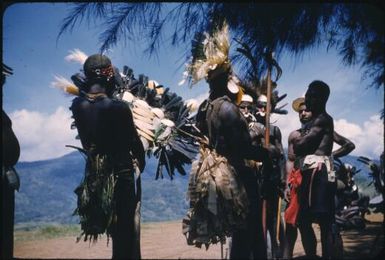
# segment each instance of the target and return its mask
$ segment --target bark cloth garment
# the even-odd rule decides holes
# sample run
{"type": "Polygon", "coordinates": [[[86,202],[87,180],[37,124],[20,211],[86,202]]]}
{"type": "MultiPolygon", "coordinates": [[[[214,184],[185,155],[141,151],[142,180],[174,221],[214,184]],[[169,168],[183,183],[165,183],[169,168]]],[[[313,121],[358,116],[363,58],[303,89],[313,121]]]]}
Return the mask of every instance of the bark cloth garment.
{"type": "MultiPolygon", "coordinates": [[[[235,169],[224,156],[219,154],[211,147],[207,144],[201,144],[199,159],[193,162],[190,174],[189,185],[187,196],[190,201],[190,207],[185,218],[183,220],[183,232],[186,237],[188,244],[199,247],[203,244],[208,248],[209,244],[216,243],[220,241],[224,242],[226,236],[230,236],[234,230],[236,230],[245,225],[245,220],[248,214],[249,208],[249,202],[245,188],[240,179],[240,177],[235,169]]],[[[220,107],[218,103],[213,109],[220,107]]],[[[209,129],[211,129],[209,120],[208,119],[209,129]]],[[[218,99],[219,103],[224,100],[218,99]]]]}
{"type": "Polygon", "coordinates": [[[300,209],[298,217],[298,221],[302,221],[302,218],[309,219],[318,222],[320,218],[327,218],[332,220],[334,216],[334,198],[336,190],[336,181],[332,163],[333,162],[332,158],[327,156],[308,155],[304,158],[301,170],[302,176],[302,182],[299,189],[300,209]],[[316,168],[320,162],[322,164],[321,171],[316,168]]]}

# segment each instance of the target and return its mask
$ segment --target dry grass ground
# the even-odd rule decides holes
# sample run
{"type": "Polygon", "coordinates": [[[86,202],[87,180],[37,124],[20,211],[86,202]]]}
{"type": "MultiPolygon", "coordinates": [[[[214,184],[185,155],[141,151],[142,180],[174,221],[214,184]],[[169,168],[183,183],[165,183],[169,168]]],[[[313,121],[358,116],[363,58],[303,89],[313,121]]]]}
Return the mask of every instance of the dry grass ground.
{"type": "MultiPolygon", "coordinates": [[[[142,258],[147,259],[221,259],[221,248],[219,244],[210,246],[208,250],[198,248],[186,245],[186,240],[181,231],[181,221],[171,221],[173,222],[151,223],[142,224],[141,246],[142,258]]],[[[106,238],[102,237],[96,244],[85,242],[76,243],[76,236],[72,235],[67,235],[62,237],[41,239],[35,236],[33,241],[18,238],[15,242],[15,249],[14,254],[16,258],[40,259],[45,258],[101,259],[111,258],[111,243],[107,246],[106,238]]],[[[355,259],[370,258],[376,256],[384,246],[384,231],[381,225],[383,218],[382,214],[369,215],[367,226],[364,230],[358,231],[343,231],[342,235],[344,243],[344,256],[348,259],[355,259]]],[[[304,255],[300,237],[299,235],[294,251],[294,257],[300,257],[304,255]]],[[[315,225],[318,242],[317,254],[321,256],[321,250],[319,238],[319,228],[315,225]]],[[[17,232],[15,235],[19,238],[28,235],[17,232]]],[[[223,249],[223,253],[226,254],[226,244],[223,249]]]]}

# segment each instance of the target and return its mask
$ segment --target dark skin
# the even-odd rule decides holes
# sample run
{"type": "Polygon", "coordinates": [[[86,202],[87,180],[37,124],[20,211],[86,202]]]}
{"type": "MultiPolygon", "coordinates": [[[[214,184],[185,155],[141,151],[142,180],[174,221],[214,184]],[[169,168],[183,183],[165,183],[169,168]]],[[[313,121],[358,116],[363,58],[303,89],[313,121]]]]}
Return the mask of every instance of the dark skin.
{"type": "Polygon", "coordinates": [[[2,149],[3,153],[2,158],[2,165],[6,167],[8,167],[12,166],[16,164],[19,158],[20,152],[20,148],[19,143],[13,131],[12,127],[12,123],[10,119],[7,114],[3,111],[2,112],[2,149]]]}
{"type": "MultiPolygon", "coordinates": [[[[285,170],[283,165],[284,153],[282,142],[282,135],[280,130],[277,126],[270,125],[270,140],[268,150],[271,158],[275,159],[274,163],[276,168],[270,175],[271,184],[269,188],[269,193],[266,199],[266,212],[267,216],[266,221],[267,230],[269,231],[271,243],[271,252],[273,257],[281,257],[281,254],[279,244],[276,238],[277,213],[279,200],[279,195],[283,193],[282,189],[285,185],[285,170]]],[[[251,124],[250,133],[253,145],[261,146],[265,146],[265,118],[257,114],[256,119],[258,123],[251,124]]],[[[249,112],[247,106],[252,106],[247,102],[244,102],[239,105],[243,113],[249,112]]],[[[265,113],[266,107],[263,105],[256,106],[260,112],[265,113]]],[[[284,233],[280,232],[279,241],[283,240],[282,234],[284,233]]],[[[283,227],[279,230],[283,231],[283,227]]]]}
{"type": "Polygon", "coordinates": [[[342,136],[335,131],[334,130],[333,137],[333,141],[342,147],[332,152],[333,158],[339,158],[347,155],[352,151],[355,149],[355,145],[350,140],[345,137],[342,136]]]}
{"type": "MultiPolygon", "coordinates": [[[[312,154],[322,156],[328,156],[332,155],[334,126],[332,117],[327,113],[325,108],[329,93],[329,88],[325,83],[318,81],[314,81],[309,86],[305,96],[305,104],[308,110],[312,112],[313,119],[309,129],[306,134],[302,134],[293,138],[293,150],[295,155],[302,157],[312,154]]],[[[314,231],[312,227],[312,223],[316,217],[320,226],[321,232],[322,257],[331,257],[333,254],[332,226],[334,213],[325,213],[316,215],[308,210],[303,212],[302,207],[307,207],[301,202],[301,207],[300,214],[303,214],[299,227],[304,244],[305,253],[309,257],[314,257],[316,254],[316,245],[317,243],[314,231]]],[[[320,183],[324,183],[323,185],[327,185],[325,182],[326,166],[322,163],[316,164],[316,171],[323,175],[317,175],[320,183]]],[[[303,173],[303,179],[300,189],[306,194],[308,189],[310,189],[309,179],[310,173],[303,173]],[[306,182],[304,180],[306,175],[306,182]]],[[[326,196],[328,203],[333,203],[335,201],[329,201],[334,195],[326,193],[322,196],[326,196]]],[[[305,194],[300,200],[307,200],[305,194]]],[[[322,207],[325,204],[316,204],[316,206],[322,207]]],[[[317,192],[324,192],[318,189],[317,192]]],[[[330,208],[335,208],[330,205],[328,204],[330,208]]]]}
{"type": "MultiPolygon", "coordinates": [[[[348,139],[333,131],[333,141],[342,147],[332,152],[333,157],[336,158],[344,156],[348,154],[355,149],[355,145],[348,139]]],[[[294,162],[297,156],[294,153],[293,140],[301,137],[301,133],[302,129],[298,129],[290,133],[288,140],[288,159],[286,163],[286,172],[288,177],[294,166],[294,162]]],[[[290,225],[286,225],[286,236],[287,240],[284,255],[285,258],[292,258],[293,251],[298,232],[297,231],[297,227],[290,225]]],[[[306,110],[306,105],[302,103],[299,107],[298,113],[300,122],[304,125],[310,122],[312,118],[312,112],[306,110]]],[[[287,188],[285,192],[285,199],[289,204],[290,200],[290,189],[287,188]]]]}
{"type": "MultiPolygon", "coordinates": [[[[345,156],[355,149],[355,144],[345,137],[341,135],[335,131],[333,131],[333,142],[337,143],[340,147],[332,152],[333,158],[337,158],[345,156]]],[[[286,165],[286,169],[287,177],[291,170],[294,166],[294,162],[296,158],[294,151],[294,147],[293,143],[295,139],[301,138],[301,128],[290,133],[288,139],[288,159],[286,165]]],[[[302,104],[299,108],[298,115],[299,115],[299,119],[302,124],[305,124],[310,122],[312,118],[312,112],[306,110],[306,105],[302,104]]],[[[290,198],[290,194],[284,194],[286,195],[285,199],[289,202],[290,198]]]]}
{"type": "MultiPolygon", "coordinates": [[[[131,111],[127,104],[123,101],[112,99],[106,94],[110,92],[103,85],[93,82],[89,89],[88,94],[84,97],[79,97],[74,100],[71,107],[83,148],[88,149],[95,145],[97,154],[107,154],[112,162],[113,171],[116,175],[117,179],[114,191],[114,199],[116,211],[116,222],[111,233],[112,239],[112,259],[141,259],[140,245],[139,228],[135,221],[136,211],[138,208],[140,195],[139,191],[135,192],[135,183],[133,161],[136,158],[141,173],[145,166],[145,154],[144,149],[134,125],[133,118],[131,111]]],[[[140,187],[140,178],[136,182],[137,187],[140,187]]]]}
{"type": "MultiPolygon", "coordinates": [[[[2,109],[2,165],[1,190],[1,221],[0,244],[0,259],[13,259],[14,237],[14,221],[15,191],[11,186],[4,172],[4,168],[6,171],[9,167],[13,167],[18,161],[20,154],[20,147],[19,142],[12,128],[12,121],[2,109]]],[[[5,82],[5,75],[2,73],[2,86],[5,82]]]]}
{"type": "Polygon", "coordinates": [[[246,120],[235,103],[232,95],[226,92],[228,78],[228,74],[224,73],[212,79],[209,78],[208,82],[210,86],[210,101],[209,105],[203,104],[199,108],[197,116],[197,126],[203,134],[209,137],[209,142],[217,152],[227,158],[230,164],[235,168],[244,184],[250,201],[250,212],[246,220],[247,229],[236,230],[232,236],[232,245],[230,258],[238,258],[242,259],[247,258],[251,255],[257,257],[266,258],[266,247],[263,239],[262,224],[258,208],[261,204],[258,200],[256,179],[251,169],[246,167],[244,161],[246,159],[260,161],[264,162],[266,171],[272,167],[268,152],[264,147],[256,147],[251,144],[251,138],[249,134],[248,127],[246,120]],[[225,98],[221,103],[222,98],[225,98]]]}
{"type": "Polygon", "coordinates": [[[325,107],[327,98],[321,98],[319,95],[319,91],[315,88],[309,88],[305,95],[305,103],[308,110],[312,112],[313,120],[312,126],[307,134],[293,140],[293,145],[294,151],[297,156],[304,156],[309,154],[322,155],[330,156],[332,151],[333,143],[333,133],[334,129],[333,120],[331,116],[326,112],[325,107]]]}
{"type": "Polygon", "coordinates": [[[72,110],[74,114],[75,121],[83,147],[89,149],[91,143],[95,143],[101,153],[118,154],[127,154],[131,151],[135,159],[138,159],[140,171],[143,171],[145,164],[145,155],[143,147],[135,128],[133,121],[132,113],[128,106],[123,102],[118,100],[113,100],[106,96],[106,90],[102,87],[98,85],[93,85],[88,93],[100,95],[96,102],[90,102],[85,98],[77,98],[73,101],[72,110]]]}

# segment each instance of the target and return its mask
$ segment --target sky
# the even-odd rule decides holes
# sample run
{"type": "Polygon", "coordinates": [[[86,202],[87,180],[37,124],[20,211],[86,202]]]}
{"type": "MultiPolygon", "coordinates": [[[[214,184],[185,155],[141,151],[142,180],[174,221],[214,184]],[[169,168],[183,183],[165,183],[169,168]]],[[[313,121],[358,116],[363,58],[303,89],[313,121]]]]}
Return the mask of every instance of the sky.
{"type": "MultiPolygon", "coordinates": [[[[71,50],[79,49],[88,55],[98,52],[100,45],[98,34],[101,30],[100,25],[81,23],[71,32],[66,32],[57,40],[62,21],[72,6],[68,3],[20,3],[11,5],[4,11],[2,24],[3,42],[3,62],[13,69],[14,74],[8,78],[2,89],[2,108],[12,119],[14,131],[19,140],[21,147],[20,161],[32,161],[56,158],[74,151],[64,146],[69,144],[80,146],[80,142],[75,139],[76,131],[69,129],[72,121],[69,109],[72,98],[52,87],[55,75],[61,75],[68,79],[82,68],[80,64],[66,61],[65,58],[71,50]]],[[[314,80],[322,80],[330,86],[331,92],[327,105],[327,111],[334,119],[335,131],[355,142],[356,148],[351,155],[378,158],[384,148],[384,127],[379,115],[384,106],[384,89],[367,88],[368,82],[362,80],[360,67],[345,67],[340,61],[336,52],[332,50],[326,52],[325,48],[317,48],[303,55],[301,59],[295,60],[290,56],[282,56],[278,61],[284,73],[277,83],[279,93],[288,95],[280,104],[289,103],[285,108],[290,112],[286,115],[273,115],[270,121],[280,127],[283,136],[282,143],[287,148],[287,138],[290,132],[300,127],[298,116],[291,108],[291,102],[296,98],[305,94],[308,85],[314,80]]],[[[185,99],[195,98],[202,101],[208,92],[208,86],[204,81],[192,88],[178,85],[182,78],[185,47],[162,47],[157,57],[149,57],[143,54],[144,43],[121,42],[106,53],[110,57],[114,65],[121,69],[125,64],[133,69],[135,76],[143,74],[167,87],[185,99]]]]}

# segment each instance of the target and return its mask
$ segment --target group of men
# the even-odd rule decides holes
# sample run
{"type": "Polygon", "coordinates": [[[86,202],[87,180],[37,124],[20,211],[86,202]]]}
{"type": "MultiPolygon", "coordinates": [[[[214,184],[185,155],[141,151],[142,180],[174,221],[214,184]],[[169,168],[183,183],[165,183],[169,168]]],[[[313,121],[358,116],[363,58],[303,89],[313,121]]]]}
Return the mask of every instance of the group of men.
{"type": "MultiPolygon", "coordinates": [[[[291,257],[298,227],[300,231],[306,255],[310,257],[316,256],[316,241],[311,223],[319,223],[321,228],[322,256],[327,258],[333,256],[332,224],[334,223],[334,203],[335,183],[332,154],[333,140],[337,141],[346,140],[334,132],[333,119],[326,111],[325,107],[330,93],[329,86],[321,81],[313,81],[308,87],[305,97],[299,102],[293,102],[293,107],[299,114],[302,127],[290,133],[286,168],[281,132],[277,126],[270,126],[269,138],[270,142],[268,147],[265,140],[266,96],[260,96],[257,103],[258,112],[253,114],[250,110],[254,100],[245,94],[240,104],[236,103],[236,95],[228,87],[229,78],[232,76],[230,70],[208,75],[207,79],[210,89],[209,99],[197,110],[196,125],[200,132],[208,138],[210,145],[217,153],[225,157],[227,161],[234,169],[245,188],[248,200],[248,209],[245,224],[232,232],[230,259],[268,258],[267,249],[266,229],[270,233],[272,257],[291,257]],[[290,205],[294,205],[294,215],[286,226],[286,237],[280,220],[279,199],[285,195],[290,205]],[[300,184],[295,185],[295,169],[300,171],[300,184]]],[[[135,176],[136,165],[142,172],[145,166],[145,153],[135,128],[131,111],[127,104],[112,97],[114,85],[114,70],[109,58],[103,55],[90,55],[84,64],[85,85],[78,97],[73,100],[71,109],[83,148],[89,156],[86,166],[86,176],[92,176],[92,171],[99,171],[101,166],[111,172],[115,179],[112,208],[113,212],[109,230],[113,245],[113,258],[132,259],[140,259],[140,239],[137,215],[138,207],[138,191],[135,176]]],[[[339,154],[346,153],[345,144],[339,154]]]]}
{"type": "MultiPolygon", "coordinates": [[[[311,223],[319,223],[321,231],[322,256],[326,258],[335,257],[340,249],[336,243],[339,234],[335,234],[334,201],[337,180],[333,170],[333,159],[349,154],[355,147],[351,141],[334,131],[332,118],[327,114],[325,109],[330,90],[326,83],[316,80],[309,85],[305,97],[296,98],[292,104],[292,109],[298,113],[302,128],[292,131],[288,138],[288,152],[285,166],[282,146],[281,133],[277,126],[271,125],[269,135],[271,141],[268,148],[275,170],[271,171],[269,175],[271,180],[266,187],[260,187],[270,191],[265,198],[267,210],[259,214],[266,214],[266,228],[270,235],[270,248],[269,253],[272,258],[292,258],[295,242],[297,238],[297,229],[299,229],[302,237],[302,243],[307,257],[316,257],[316,237],[311,223]],[[283,229],[278,199],[281,195],[287,203],[284,220],[285,224],[283,229]],[[341,147],[332,151],[334,141],[341,147]]],[[[266,95],[260,95],[256,103],[249,95],[245,95],[239,107],[249,125],[250,134],[253,140],[263,139],[266,125],[264,118],[266,106],[266,95]],[[253,103],[257,104],[256,109],[253,108],[253,103]],[[255,111],[254,115],[251,111],[255,111]]],[[[265,145],[261,140],[252,144],[265,145]]]]}

